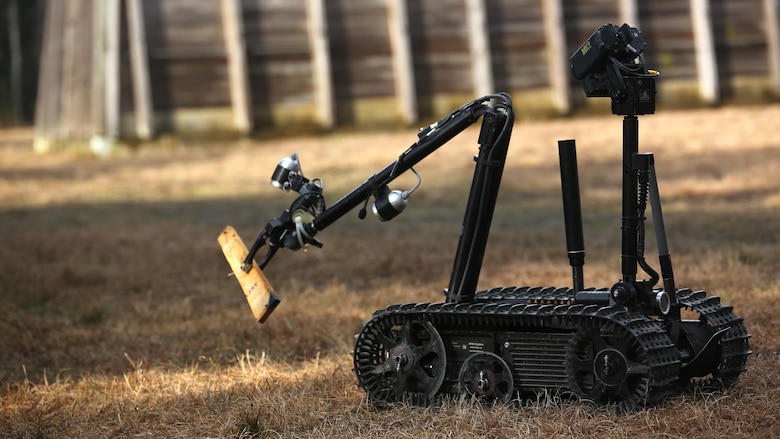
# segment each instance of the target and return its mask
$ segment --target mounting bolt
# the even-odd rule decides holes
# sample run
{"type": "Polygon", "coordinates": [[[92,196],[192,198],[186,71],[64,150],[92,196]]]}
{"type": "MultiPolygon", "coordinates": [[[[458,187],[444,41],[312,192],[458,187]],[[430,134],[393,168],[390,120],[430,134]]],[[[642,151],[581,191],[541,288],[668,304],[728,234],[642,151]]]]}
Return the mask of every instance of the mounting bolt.
{"type": "Polygon", "coordinates": [[[630,284],[622,281],[617,283],[612,287],[610,291],[610,295],[612,299],[616,304],[620,305],[624,305],[628,303],[636,296],[636,289],[630,284]]]}

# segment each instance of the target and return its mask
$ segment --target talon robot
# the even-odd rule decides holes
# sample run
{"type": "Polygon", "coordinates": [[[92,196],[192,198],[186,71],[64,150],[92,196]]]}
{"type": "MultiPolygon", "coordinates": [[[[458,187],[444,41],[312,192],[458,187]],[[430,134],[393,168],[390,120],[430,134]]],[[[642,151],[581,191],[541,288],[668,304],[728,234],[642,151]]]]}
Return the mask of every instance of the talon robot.
{"type": "Polygon", "coordinates": [[[391,183],[418,163],[468,127],[481,119],[474,173],[445,302],[398,304],[374,312],[357,336],[352,359],[358,384],[378,406],[401,401],[426,406],[444,395],[466,393],[487,402],[506,402],[515,398],[540,394],[568,395],[620,413],[644,407],[694,384],[717,390],[736,384],[749,356],[748,332],[742,320],[716,296],[676,286],[668,249],[652,153],[638,152],[638,116],[655,112],[655,80],[658,73],[645,67],[641,55],[646,45],[641,32],[631,26],[607,24],[599,28],[571,57],[571,70],[589,97],[610,97],[614,114],[623,115],[621,278],[612,287],[586,288],[583,281],[584,249],[575,140],[559,141],[560,164],[567,250],[572,272],[572,287],[509,286],[477,291],[477,285],[514,120],[511,96],[501,93],[471,101],[419,132],[418,139],[394,161],[327,208],[321,180],[304,177],[297,155],[281,160],[270,180],[274,186],[299,194],[288,210],[270,221],[248,251],[229,227],[219,239],[259,321],[263,321],[279,302],[261,272],[279,248],[297,250],[308,245],[322,246],[315,236],[350,211],[361,206],[359,216],[363,219],[373,198],[372,212],[385,222],[402,212],[413,189],[405,192],[389,189],[391,183]],[[658,250],[660,274],[644,259],[645,213],[649,201],[658,250]],[[253,258],[264,245],[270,249],[257,265],[253,258]]]}

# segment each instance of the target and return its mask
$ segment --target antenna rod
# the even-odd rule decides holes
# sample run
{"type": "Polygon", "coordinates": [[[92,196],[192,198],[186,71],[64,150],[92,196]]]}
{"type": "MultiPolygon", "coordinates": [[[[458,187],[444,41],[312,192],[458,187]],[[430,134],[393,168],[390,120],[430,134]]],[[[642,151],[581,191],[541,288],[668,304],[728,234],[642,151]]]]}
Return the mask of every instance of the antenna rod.
{"type": "Polygon", "coordinates": [[[566,240],[569,261],[572,268],[573,286],[575,293],[584,290],[584,281],[583,268],[585,256],[581,206],[575,140],[560,140],[558,144],[563,202],[566,240]]]}

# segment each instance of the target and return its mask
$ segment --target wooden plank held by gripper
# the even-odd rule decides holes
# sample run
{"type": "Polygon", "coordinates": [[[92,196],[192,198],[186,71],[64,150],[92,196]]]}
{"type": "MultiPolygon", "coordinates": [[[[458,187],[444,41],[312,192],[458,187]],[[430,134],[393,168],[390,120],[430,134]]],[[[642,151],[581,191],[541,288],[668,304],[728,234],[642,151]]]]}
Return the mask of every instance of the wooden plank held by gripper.
{"type": "Polygon", "coordinates": [[[227,226],[218,237],[218,241],[235,277],[239,283],[246,297],[248,303],[255,317],[260,323],[264,322],[279,303],[280,299],[275,295],[272,287],[256,262],[252,260],[252,267],[249,272],[245,272],[241,269],[241,265],[248,253],[247,248],[241,238],[232,226],[227,226]]]}

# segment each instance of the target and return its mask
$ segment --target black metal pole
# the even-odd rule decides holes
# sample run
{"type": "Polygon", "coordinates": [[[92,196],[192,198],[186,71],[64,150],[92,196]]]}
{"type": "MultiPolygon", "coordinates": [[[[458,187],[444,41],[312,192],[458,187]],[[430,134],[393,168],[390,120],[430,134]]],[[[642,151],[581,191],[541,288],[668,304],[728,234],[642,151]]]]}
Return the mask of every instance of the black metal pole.
{"type": "Polygon", "coordinates": [[[638,152],[638,117],[631,115],[626,115],[623,121],[623,170],[622,215],[621,229],[622,233],[622,251],[621,255],[623,282],[635,288],[638,260],[638,221],[637,202],[638,186],[637,173],[633,166],[633,155],[638,152]]]}
{"type": "Polygon", "coordinates": [[[654,160],[651,159],[649,169],[649,195],[655,233],[659,256],[659,260],[664,289],[670,296],[672,305],[677,302],[676,288],[675,283],[670,252],[668,246],[657,180],[655,169],[654,160]]]}
{"type": "Polygon", "coordinates": [[[575,140],[560,140],[558,144],[565,228],[567,251],[570,264],[572,268],[573,286],[575,293],[584,290],[584,279],[583,268],[585,256],[582,216],[575,140]]]}

